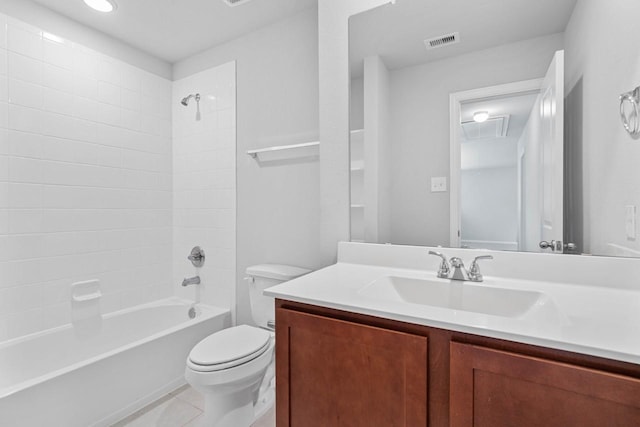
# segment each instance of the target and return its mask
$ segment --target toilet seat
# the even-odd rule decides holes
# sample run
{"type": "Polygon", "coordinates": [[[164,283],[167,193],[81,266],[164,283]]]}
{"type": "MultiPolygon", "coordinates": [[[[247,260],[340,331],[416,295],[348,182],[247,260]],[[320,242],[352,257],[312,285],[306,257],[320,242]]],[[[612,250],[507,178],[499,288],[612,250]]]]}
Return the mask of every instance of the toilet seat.
{"type": "Polygon", "coordinates": [[[235,326],[213,334],[199,342],[190,352],[187,362],[188,367],[195,371],[202,372],[211,372],[224,370],[239,366],[259,357],[268,349],[272,335],[266,330],[246,325],[235,326]]]}

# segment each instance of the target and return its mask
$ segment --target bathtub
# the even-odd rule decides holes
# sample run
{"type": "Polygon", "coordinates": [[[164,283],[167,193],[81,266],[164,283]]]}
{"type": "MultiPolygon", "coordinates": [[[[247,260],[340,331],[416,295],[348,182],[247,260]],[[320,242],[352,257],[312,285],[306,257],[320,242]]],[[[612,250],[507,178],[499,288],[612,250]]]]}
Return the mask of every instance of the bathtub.
{"type": "Polygon", "coordinates": [[[176,298],[171,298],[105,315],[100,319],[76,326],[68,325],[0,343],[0,426],[22,427],[59,426],[71,427],[108,426],[185,383],[184,376],[185,362],[191,348],[205,336],[229,326],[231,321],[229,310],[198,304],[196,318],[190,319],[187,313],[192,303],[176,298]]]}

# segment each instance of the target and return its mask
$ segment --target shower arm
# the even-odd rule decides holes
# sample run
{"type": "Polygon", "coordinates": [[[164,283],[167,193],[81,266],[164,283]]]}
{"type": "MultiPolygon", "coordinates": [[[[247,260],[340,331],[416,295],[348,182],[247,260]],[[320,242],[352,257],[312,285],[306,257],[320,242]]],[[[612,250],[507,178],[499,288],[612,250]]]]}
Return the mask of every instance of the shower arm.
{"type": "Polygon", "coordinates": [[[195,98],[196,102],[199,103],[200,99],[201,98],[199,93],[195,93],[197,94],[191,94],[181,100],[181,104],[185,106],[188,106],[189,101],[191,98],[195,98]]]}

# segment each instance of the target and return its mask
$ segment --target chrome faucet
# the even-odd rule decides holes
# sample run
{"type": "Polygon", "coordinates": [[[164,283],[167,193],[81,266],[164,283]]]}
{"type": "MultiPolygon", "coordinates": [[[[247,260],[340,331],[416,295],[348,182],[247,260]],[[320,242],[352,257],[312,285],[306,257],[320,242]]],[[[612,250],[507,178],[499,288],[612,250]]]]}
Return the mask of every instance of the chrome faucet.
{"type": "Polygon", "coordinates": [[[450,278],[453,280],[457,280],[464,281],[470,280],[468,272],[465,267],[462,259],[458,257],[452,257],[449,262],[453,269],[453,273],[450,278]]]}
{"type": "Polygon", "coordinates": [[[484,281],[478,264],[478,260],[485,259],[493,259],[493,256],[489,255],[483,255],[475,257],[469,270],[466,269],[462,259],[458,257],[453,257],[447,262],[446,258],[441,252],[429,251],[430,255],[438,256],[442,259],[436,276],[440,278],[445,278],[453,280],[479,282],[484,281]]]}
{"type": "Polygon", "coordinates": [[[200,276],[193,276],[195,277],[187,278],[183,279],[182,286],[185,287],[189,285],[199,285],[201,282],[200,276]]]}

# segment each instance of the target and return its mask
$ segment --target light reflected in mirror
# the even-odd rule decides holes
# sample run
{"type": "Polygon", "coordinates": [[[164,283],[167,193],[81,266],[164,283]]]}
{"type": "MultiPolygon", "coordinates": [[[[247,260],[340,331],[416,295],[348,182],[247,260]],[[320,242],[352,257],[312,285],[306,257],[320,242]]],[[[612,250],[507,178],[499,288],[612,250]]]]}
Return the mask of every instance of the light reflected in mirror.
{"type": "Polygon", "coordinates": [[[640,142],[626,134],[619,118],[618,96],[640,85],[640,63],[637,59],[640,43],[634,32],[633,13],[640,13],[640,6],[619,0],[608,2],[581,0],[450,1],[398,0],[395,5],[387,5],[350,18],[351,127],[352,138],[351,209],[352,241],[437,246],[463,246],[492,249],[640,257],[640,243],[637,237],[636,207],[640,202],[640,170],[635,165],[640,157],[640,142]],[[470,96],[476,91],[549,77],[550,66],[559,51],[565,51],[564,75],[557,93],[544,93],[546,88],[529,93],[530,114],[512,111],[492,114],[497,96],[470,96]],[[495,133],[508,122],[505,136],[473,141],[454,135],[484,131],[474,124],[473,113],[489,111],[487,125],[495,133]],[[548,121],[535,131],[526,130],[537,110],[542,121],[563,107],[558,122],[548,121]],[[523,150],[522,136],[526,133],[542,150],[523,150]],[[430,50],[425,40],[440,37],[452,42],[430,50]],[[553,133],[561,135],[559,146],[549,144],[553,133]],[[550,153],[559,152],[560,163],[550,153]]]}

